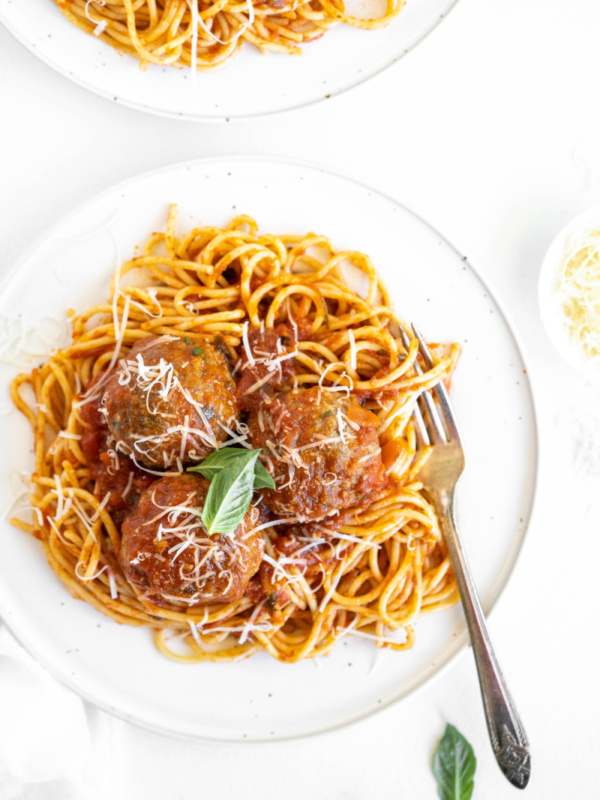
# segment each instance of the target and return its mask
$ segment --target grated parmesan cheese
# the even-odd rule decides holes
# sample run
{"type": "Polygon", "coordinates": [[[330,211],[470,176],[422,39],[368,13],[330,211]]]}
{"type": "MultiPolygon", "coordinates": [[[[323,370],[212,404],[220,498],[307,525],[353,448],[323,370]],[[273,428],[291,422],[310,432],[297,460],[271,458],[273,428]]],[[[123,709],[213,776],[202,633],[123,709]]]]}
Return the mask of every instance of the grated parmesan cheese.
{"type": "Polygon", "coordinates": [[[82,436],[79,434],[72,433],[65,431],[60,431],[58,435],[61,438],[75,440],[81,440],[82,436]]]}
{"type": "Polygon", "coordinates": [[[402,629],[405,634],[404,642],[399,642],[382,636],[377,634],[373,634],[357,630],[349,626],[341,629],[339,626],[335,631],[335,635],[336,639],[348,635],[358,636],[364,638],[376,641],[379,644],[385,644],[398,645],[406,642],[406,633],[405,629],[402,629]]]}
{"type": "Polygon", "coordinates": [[[242,335],[243,343],[246,354],[248,361],[253,367],[256,363],[250,347],[248,335],[248,330],[249,322],[245,321],[242,327],[242,335]]]}
{"type": "Polygon", "coordinates": [[[600,227],[595,227],[573,236],[568,241],[555,285],[556,292],[561,301],[563,321],[571,340],[575,342],[589,359],[597,361],[600,357],[600,227]]]}
{"type": "Polygon", "coordinates": [[[125,499],[129,493],[131,489],[133,482],[134,477],[134,473],[130,471],[128,479],[128,481],[124,490],[122,493],[122,498],[125,499]]]}
{"type": "Polygon", "coordinates": [[[92,33],[96,36],[100,36],[105,30],[109,22],[106,19],[97,21],[93,19],[90,15],[89,11],[89,7],[91,2],[95,2],[95,5],[101,6],[105,6],[106,0],[87,0],[85,8],[85,14],[89,21],[93,23],[97,23],[92,33]]]}
{"type": "Polygon", "coordinates": [[[350,365],[352,370],[356,372],[357,366],[357,351],[355,337],[353,329],[349,328],[348,330],[350,349],[350,365]]]}
{"type": "Polygon", "coordinates": [[[192,28],[191,56],[190,67],[192,71],[192,80],[195,81],[197,74],[198,48],[198,27],[199,21],[198,0],[189,0],[189,4],[191,12],[192,28]]]}

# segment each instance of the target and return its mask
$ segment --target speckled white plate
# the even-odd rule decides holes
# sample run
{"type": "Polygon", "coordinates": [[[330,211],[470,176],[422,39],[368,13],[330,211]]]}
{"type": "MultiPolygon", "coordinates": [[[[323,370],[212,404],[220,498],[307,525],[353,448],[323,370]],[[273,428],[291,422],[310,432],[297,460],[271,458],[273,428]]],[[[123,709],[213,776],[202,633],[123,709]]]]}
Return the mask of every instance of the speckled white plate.
{"type": "MultiPolygon", "coordinates": [[[[331,30],[321,39],[306,46],[302,56],[262,55],[254,47],[246,46],[225,68],[215,72],[201,73],[193,80],[189,70],[153,67],[141,73],[136,59],[119,55],[112,47],[82,32],[64,18],[52,0],[0,0],[0,21],[30,50],[64,76],[108,99],[139,109],[175,118],[210,121],[257,117],[276,112],[300,107],[334,96],[366,80],[398,60],[430,32],[447,14],[458,0],[408,0],[405,9],[387,28],[376,31],[365,31],[341,25],[331,30]]],[[[381,0],[349,0],[370,9],[381,0]]]]}
{"type": "MultiPolygon", "coordinates": [[[[109,279],[116,261],[129,257],[151,232],[163,228],[169,202],[180,205],[179,228],[182,232],[197,223],[222,225],[239,212],[254,215],[263,231],[299,233],[320,232],[330,237],[337,249],[358,249],[370,254],[389,287],[401,314],[419,325],[430,341],[458,341],[465,347],[454,381],[453,394],[466,449],[467,469],[459,491],[459,517],[476,580],[486,611],[494,605],[505,585],[520,550],[533,503],[537,459],[536,428],[531,389],[519,345],[497,301],[466,260],[432,228],[398,203],[350,180],[313,166],[254,157],[227,157],[175,165],[120,184],[84,205],[47,233],[19,263],[0,293],[0,332],[24,326],[26,347],[35,353],[60,344],[65,331],[51,317],[62,318],[67,307],[81,310],[107,296],[109,279]]],[[[3,522],[0,526],[0,613],[23,644],[47,669],[84,697],[123,718],[166,733],[225,741],[263,741],[311,734],[347,724],[403,698],[440,671],[467,641],[461,609],[455,608],[418,620],[415,647],[407,653],[376,652],[370,641],[347,637],[328,658],[282,666],[263,653],[238,664],[185,666],[168,661],[155,650],[148,630],[114,624],[85,603],[72,599],[47,564],[38,542],[3,522]]],[[[19,471],[32,469],[31,434],[27,422],[15,411],[0,417],[0,509],[8,506],[19,483],[19,471]]],[[[7,386],[16,366],[1,364],[1,411],[9,409],[7,386]]],[[[0,336],[0,352],[7,350],[0,336]]]]}

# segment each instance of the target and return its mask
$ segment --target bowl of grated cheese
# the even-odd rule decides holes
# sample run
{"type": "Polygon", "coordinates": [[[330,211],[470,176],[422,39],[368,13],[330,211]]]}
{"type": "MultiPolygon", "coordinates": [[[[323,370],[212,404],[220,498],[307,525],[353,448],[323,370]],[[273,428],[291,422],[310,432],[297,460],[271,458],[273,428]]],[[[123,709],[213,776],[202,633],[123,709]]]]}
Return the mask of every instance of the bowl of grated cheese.
{"type": "Polygon", "coordinates": [[[550,339],[560,354],[591,381],[600,385],[600,204],[583,212],[570,221],[558,234],[548,249],[542,265],[538,287],[538,296],[541,318],[550,339]]]}

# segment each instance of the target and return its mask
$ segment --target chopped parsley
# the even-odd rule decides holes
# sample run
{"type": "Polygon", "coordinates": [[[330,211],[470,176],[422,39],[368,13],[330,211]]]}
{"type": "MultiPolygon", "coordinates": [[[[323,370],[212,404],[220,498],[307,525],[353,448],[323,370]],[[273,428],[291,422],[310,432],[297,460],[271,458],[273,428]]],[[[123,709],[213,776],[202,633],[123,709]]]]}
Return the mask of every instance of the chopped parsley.
{"type": "Polygon", "coordinates": [[[268,609],[272,612],[275,610],[277,602],[277,596],[276,592],[272,592],[266,599],[266,605],[268,609]]]}
{"type": "Polygon", "coordinates": [[[204,350],[200,347],[194,347],[192,350],[192,355],[195,356],[204,356],[204,350]]]}

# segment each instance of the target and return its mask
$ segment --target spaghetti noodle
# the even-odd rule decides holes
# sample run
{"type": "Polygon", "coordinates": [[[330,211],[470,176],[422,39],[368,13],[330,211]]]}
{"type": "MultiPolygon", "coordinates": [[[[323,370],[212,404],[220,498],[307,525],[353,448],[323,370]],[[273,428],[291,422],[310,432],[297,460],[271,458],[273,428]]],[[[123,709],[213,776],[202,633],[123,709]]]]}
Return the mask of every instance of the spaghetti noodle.
{"type": "MultiPolygon", "coordinates": [[[[153,628],[158,650],[182,662],[240,660],[262,650],[284,663],[325,654],[346,634],[369,638],[378,646],[402,651],[414,643],[413,624],[418,615],[446,607],[457,600],[456,584],[436,517],[417,476],[429,450],[418,448],[411,415],[418,394],[450,376],[459,354],[458,345],[431,345],[437,362],[420,376],[414,368],[419,349],[413,337],[407,350],[398,334],[411,331],[394,313],[388,293],[366,254],[336,251],[326,237],[260,234],[253,218],[239,215],[226,228],[204,227],[176,237],[176,206],[171,207],[165,232],[152,235],[141,255],[120,266],[111,282],[111,300],[72,317],[73,344],[53,354],[42,367],[14,378],[11,398],[32,424],[35,456],[31,496],[33,522],[11,521],[40,540],[49,564],[71,592],[117,622],[153,628]],[[180,454],[176,447],[163,470],[130,460],[114,439],[103,456],[106,470],[98,480],[98,467],[84,444],[94,432],[91,409],[103,410],[101,397],[111,379],[122,389],[130,381],[160,384],[160,397],[166,397],[180,380],[163,358],[153,374],[143,362],[144,348],[167,342],[184,343],[198,356],[209,343],[227,355],[246,416],[222,426],[228,431],[211,447],[252,446],[252,436],[275,439],[260,453],[279,490],[256,490],[247,518],[251,536],[261,540],[260,570],[234,600],[182,601],[149,595],[129,579],[131,563],[122,568],[122,512],[115,512],[115,482],[107,492],[101,480],[124,476],[118,492],[122,505],[173,480],[192,456],[183,453],[192,424],[186,414],[180,454]],[[330,471],[345,458],[348,452],[356,459],[353,475],[330,471]],[[366,290],[358,294],[347,280],[348,270],[360,276],[366,290]],[[299,424],[309,397],[309,411],[322,427],[299,424]],[[285,438],[292,429],[310,443],[293,447],[285,438]],[[365,485],[364,479],[374,458],[383,471],[365,485]],[[302,497],[311,500],[311,491],[320,500],[305,515],[302,497]],[[319,485],[306,485],[313,468],[320,471],[319,485]],[[294,384],[287,392],[269,387],[279,382],[294,384]],[[270,338],[277,343],[272,354],[263,343],[270,338]],[[283,347],[282,326],[288,330],[290,341],[283,347]],[[392,637],[403,630],[404,641],[392,637]]],[[[185,491],[172,509],[152,496],[155,526],[168,515],[172,531],[199,526],[185,491]]],[[[181,539],[163,555],[188,547],[181,539]]],[[[191,384],[179,385],[184,400],[191,384]]],[[[149,420],[160,411],[152,405],[149,420]]]]}
{"type": "Polygon", "coordinates": [[[368,30],[386,26],[402,9],[405,0],[386,0],[385,12],[378,18],[359,18],[346,13],[343,0],[266,0],[262,2],[245,0],[55,0],[65,17],[84,31],[110,44],[120,51],[136,56],[144,69],[150,64],[169,65],[209,70],[225,65],[245,41],[254,45],[262,52],[278,52],[288,54],[300,54],[302,45],[319,38],[331,27],[339,22],[368,30]]]}

